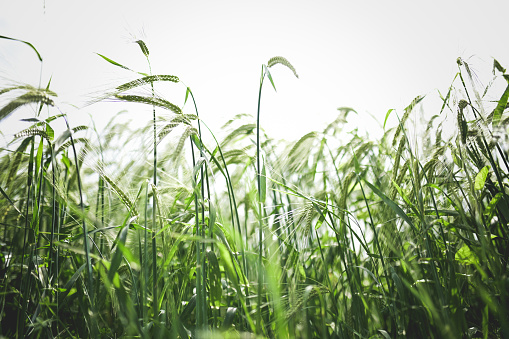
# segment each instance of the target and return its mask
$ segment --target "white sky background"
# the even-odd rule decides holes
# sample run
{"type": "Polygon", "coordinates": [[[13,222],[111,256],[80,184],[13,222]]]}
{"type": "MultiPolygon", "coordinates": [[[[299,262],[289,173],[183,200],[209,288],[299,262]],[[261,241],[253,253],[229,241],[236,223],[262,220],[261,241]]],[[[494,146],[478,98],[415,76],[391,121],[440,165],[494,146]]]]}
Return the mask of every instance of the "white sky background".
{"type": "MultiPolygon", "coordinates": [[[[194,91],[201,118],[214,129],[238,113],[256,114],[261,65],[274,56],[283,56],[293,64],[301,79],[296,79],[290,71],[279,65],[271,69],[278,93],[274,92],[267,80],[264,86],[261,115],[262,125],[272,137],[295,139],[313,130],[320,130],[337,116],[337,107],[351,106],[361,114],[357,117],[351,114],[352,123],[376,135],[382,130],[368,114],[374,115],[382,124],[387,110],[393,108],[400,112],[418,95],[427,95],[426,101],[438,98],[437,89],[445,94],[457,70],[456,57],[467,60],[485,86],[491,79],[492,57],[496,58],[504,67],[509,68],[509,46],[506,41],[509,30],[509,1],[215,1],[120,1],[18,0],[0,2],[0,35],[32,42],[44,58],[42,86],[52,77],[51,88],[58,93],[61,101],[80,106],[94,93],[134,79],[135,75],[107,63],[94,53],[100,53],[135,70],[148,72],[147,62],[134,40],[143,39],[148,45],[153,73],[176,75],[194,91]]],[[[24,44],[0,39],[0,87],[8,85],[12,79],[38,86],[40,65],[33,51],[24,44]]],[[[89,113],[100,128],[114,114],[125,108],[138,115],[142,126],[151,119],[151,112],[139,114],[140,105],[117,103],[102,103],[75,110],[68,106],[71,124],[90,123],[89,113]]],[[[185,88],[178,84],[162,93],[166,99],[177,105],[183,105],[185,88]]],[[[19,129],[16,122],[27,115],[14,115],[0,124],[1,132],[11,135],[19,129]]],[[[436,108],[430,108],[426,115],[437,114],[436,108]]]]}

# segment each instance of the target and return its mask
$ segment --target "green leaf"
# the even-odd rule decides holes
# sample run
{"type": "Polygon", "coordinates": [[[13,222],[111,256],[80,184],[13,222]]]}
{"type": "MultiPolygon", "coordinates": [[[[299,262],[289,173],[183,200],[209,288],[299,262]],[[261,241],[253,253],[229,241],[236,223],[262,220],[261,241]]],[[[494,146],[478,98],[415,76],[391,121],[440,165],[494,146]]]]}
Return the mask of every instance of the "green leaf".
{"type": "Polygon", "coordinates": [[[486,180],[489,173],[489,166],[484,166],[476,176],[475,180],[474,189],[478,190],[482,190],[484,186],[486,180]]]}
{"type": "Polygon", "coordinates": [[[192,133],[191,138],[193,141],[193,142],[198,149],[202,149],[203,146],[198,136],[199,135],[193,134],[192,133]]]}
{"type": "Polygon", "coordinates": [[[353,153],[353,158],[355,167],[355,171],[357,176],[360,176],[361,172],[361,168],[356,155],[354,151],[353,153]]]}
{"type": "Polygon", "coordinates": [[[367,181],[363,180],[370,188],[373,192],[377,195],[398,215],[414,229],[415,229],[415,227],[412,221],[404,211],[393,201],[386,196],[376,187],[367,181]]]}
{"type": "Polygon", "coordinates": [[[306,274],[304,269],[302,265],[297,265],[298,269],[300,274],[303,279],[306,279],[306,274]]]}
{"type": "Polygon", "coordinates": [[[485,209],[483,213],[486,217],[486,223],[490,223],[493,217],[496,210],[496,207],[499,202],[503,197],[505,193],[499,192],[492,198],[488,205],[485,209]]]}
{"type": "Polygon", "coordinates": [[[226,246],[218,242],[217,247],[219,248],[220,254],[220,259],[222,263],[225,270],[227,276],[233,284],[236,290],[240,292],[239,280],[238,282],[237,275],[234,269],[234,265],[231,259],[230,253],[226,246]]]}
{"type": "Polygon", "coordinates": [[[394,111],[394,109],[389,109],[386,114],[384,122],[383,129],[385,130],[386,123],[388,119],[388,118],[392,111],[394,111]]]}
{"type": "Polygon", "coordinates": [[[266,170],[264,158],[262,156],[262,169],[260,177],[260,190],[261,188],[260,195],[260,202],[264,203],[266,199],[266,170]]]}
{"type": "Polygon", "coordinates": [[[26,41],[21,40],[8,37],[0,35],[0,38],[3,39],[11,40],[20,42],[25,44],[32,48],[35,52],[36,53],[39,60],[40,61],[42,62],[43,60],[40,54],[36,48],[30,43],[26,41]]]}
{"type": "Polygon", "coordinates": [[[4,190],[0,187],[0,192],[4,197],[11,205],[17,212],[20,216],[20,217],[24,217],[24,215],[17,207],[4,190]]]}
{"type": "MultiPolygon", "coordinates": [[[[55,93],[49,90],[52,79],[52,76],[51,76],[46,87],[46,92],[51,93],[55,93]]],[[[43,104],[41,101],[39,108],[39,112],[38,110],[37,116],[39,116],[43,108],[43,104]]]]}
{"type": "Polygon", "coordinates": [[[68,157],[64,154],[61,155],[62,159],[61,159],[63,164],[65,165],[68,170],[71,168],[71,163],[68,157]]]}
{"type": "Polygon", "coordinates": [[[197,295],[195,294],[194,294],[184,308],[184,309],[180,315],[180,320],[184,322],[188,320],[196,306],[196,299],[197,295]]]}
{"type": "Polygon", "coordinates": [[[233,322],[237,309],[236,307],[228,307],[223,324],[222,325],[221,330],[225,331],[226,330],[230,328],[232,326],[233,322]]]}
{"type": "Polygon", "coordinates": [[[266,66],[264,65],[265,72],[267,75],[275,91],[277,92],[273,79],[270,72],[266,66]]]}
{"type": "Polygon", "coordinates": [[[470,264],[478,266],[479,264],[479,260],[476,254],[465,244],[456,252],[455,256],[455,260],[463,264],[470,264]]]}
{"type": "Polygon", "coordinates": [[[206,159],[203,157],[201,157],[196,160],[196,163],[193,169],[193,175],[192,177],[193,187],[198,195],[199,196],[201,195],[198,191],[197,181],[196,180],[198,173],[201,169],[204,164],[206,164],[206,159]]]}
{"type": "Polygon", "coordinates": [[[208,280],[210,296],[211,296],[210,301],[214,306],[219,307],[222,295],[221,273],[216,255],[213,251],[207,251],[206,255],[208,260],[209,265],[207,266],[209,270],[208,280]]]}
{"type": "Polygon", "coordinates": [[[42,147],[44,146],[43,141],[45,139],[41,138],[40,141],[39,146],[37,151],[36,160],[36,168],[37,172],[39,170],[41,165],[44,148],[42,147]]]}
{"type": "Polygon", "coordinates": [[[216,209],[214,203],[211,201],[209,201],[209,220],[208,224],[210,229],[211,229],[214,227],[216,219],[216,209]]]}
{"type": "MultiPolygon", "coordinates": [[[[117,248],[113,256],[113,258],[111,262],[111,265],[108,271],[108,278],[113,284],[114,282],[114,278],[117,271],[123,258],[123,254],[122,250],[120,246],[117,246],[117,248]]],[[[128,224],[122,228],[118,237],[117,242],[120,244],[125,245],[125,244],[127,237],[127,233],[129,228],[128,224]]],[[[125,225],[126,223],[127,219],[124,223],[125,225]]]]}
{"type": "Polygon", "coordinates": [[[186,101],[187,102],[190,91],[191,91],[189,87],[187,87],[186,90],[184,105],[185,105],[186,101]]]}
{"type": "MultiPolygon", "coordinates": [[[[320,216],[315,226],[315,230],[318,230],[322,225],[325,220],[325,215],[327,212],[327,205],[322,212],[321,210],[320,212],[320,216]]],[[[314,205],[316,209],[317,208],[318,210],[318,208],[315,203],[314,205]]]]}
{"type": "Polygon", "coordinates": [[[371,271],[366,268],[362,266],[351,266],[353,267],[361,269],[368,273],[373,279],[377,284],[378,286],[382,286],[378,279],[376,277],[371,271]]]}
{"type": "Polygon", "coordinates": [[[384,338],[389,339],[391,338],[387,331],[381,329],[377,330],[382,334],[384,338]]]}
{"type": "Polygon", "coordinates": [[[419,212],[416,206],[412,202],[401,188],[397,183],[397,182],[391,179],[393,185],[396,189],[399,194],[416,215],[419,215],[419,212]]]}
{"type": "Polygon", "coordinates": [[[502,114],[505,109],[508,102],[509,96],[509,85],[508,85],[493,112],[493,124],[497,127],[500,123],[500,119],[501,121],[502,114]]]}
{"type": "Polygon", "coordinates": [[[493,74],[495,74],[495,69],[502,73],[505,73],[506,71],[506,69],[502,67],[500,63],[495,59],[494,58],[493,70],[493,74]]]}
{"type": "Polygon", "coordinates": [[[98,55],[108,62],[114,65],[127,70],[132,71],[131,69],[109,58],[101,54],[97,53],[96,54],[98,55]]]}
{"type": "Polygon", "coordinates": [[[46,133],[48,136],[50,141],[53,141],[54,139],[54,131],[52,127],[48,124],[45,124],[46,129],[46,133]]]}
{"type": "Polygon", "coordinates": [[[400,278],[397,274],[394,268],[395,267],[390,266],[389,271],[390,269],[391,276],[395,284],[397,290],[400,297],[400,299],[404,300],[405,298],[405,290],[403,286],[403,284],[400,278]]]}
{"type": "MultiPolygon", "coordinates": [[[[120,251],[122,251],[122,253],[125,258],[131,267],[137,270],[140,268],[140,264],[138,259],[131,251],[128,246],[127,246],[121,242],[117,242],[117,246],[120,251]]],[[[131,228],[130,225],[129,228],[131,228]]]]}
{"type": "Polygon", "coordinates": [[[76,271],[71,278],[66,284],[64,287],[64,291],[62,295],[61,294],[60,299],[63,302],[68,295],[71,290],[71,288],[79,277],[86,267],[87,264],[85,263],[77,270],[76,271]]]}
{"type": "Polygon", "coordinates": [[[56,151],[65,143],[68,138],[70,138],[72,132],[70,131],[72,130],[67,129],[60,135],[56,141],[53,146],[54,147],[54,151],[56,151]]]}

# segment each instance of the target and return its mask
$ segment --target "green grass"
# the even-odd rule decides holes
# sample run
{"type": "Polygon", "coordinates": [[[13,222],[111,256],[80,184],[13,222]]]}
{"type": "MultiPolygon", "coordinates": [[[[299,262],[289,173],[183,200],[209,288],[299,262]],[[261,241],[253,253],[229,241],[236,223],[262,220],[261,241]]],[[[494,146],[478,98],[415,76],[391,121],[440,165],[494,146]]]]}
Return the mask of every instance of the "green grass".
{"type": "MultiPolygon", "coordinates": [[[[267,77],[275,89],[274,78],[292,75],[273,66],[280,63],[298,76],[290,62],[279,56],[262,65],[257,116],[238,115],[224,125],[220,140],[199,117],[198,104],[189,86],[182,86],[183,105],[175,104],[180,98],[165,98],[156,90],[160,82],[184,85],[176,75],[152,75],[147,45],[137,42],[147,60],[149,73],[132,71],[136,80],[111,89],[100,98],[129,102],[134,112],[145,104],[153,109],[149,125],[135,130],[119,115],[99,134],[93,126],[68,126],[61,135],[55,134],[55,124],[69,121],[65,111],[55,103],[49,83],[46,87],[25,85],[0,89],[0,96],[13,95],[0,110],[0,120],[33,105],[35,114],[24,116],[33,126],[15,134],[0,156],[0,270],[0,335],[10,338],[117,338],[222,337],[315,338],[396,338],[400,337],[461,338],[490,338],[509,337],[508,221],[509,213],[507,141],[496,136],[508,123],[509,74],[495,60],[493,82],[508,87],[494,104],[487,100],[493,88],[476,89],[468,63],[458,58],[458,72],[442,101],[443,105],[418,137],[408,125],[425,99],[419,96],[406,108],[395,126],[384,126],[384,135],[376,140],[344,128],[354,109],[340,107],[337,118],[322,131],[310,132],[295,142],[282,142],[263,133],[262,84],[267,77]]],[[[105,61],[122,68],[129,68],[100,54],[105,61]]]]}

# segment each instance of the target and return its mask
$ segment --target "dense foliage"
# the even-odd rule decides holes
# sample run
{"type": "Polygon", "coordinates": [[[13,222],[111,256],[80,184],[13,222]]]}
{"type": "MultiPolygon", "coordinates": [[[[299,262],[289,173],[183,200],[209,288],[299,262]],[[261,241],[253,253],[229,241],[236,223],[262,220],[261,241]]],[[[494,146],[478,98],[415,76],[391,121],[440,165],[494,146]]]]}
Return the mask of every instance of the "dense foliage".
{"type": "MultiPolygon", "coordinates": [[[[416,140],[407,126],[423,98],[418,96],[398,118],[399,124],[386,130],[381,140],[370,140],[355,130],[345,131],[345,123],[357,113],[351,108],[340,108],[338,118],[320,132],[311,132],[292,144],[272,139],[262,131],[263,110],[255,117],[239,114],[225,125],[218,141],[200,120],[191,88],[183,86],[186,106],[173,104],[175,98],[164,98],[156,90],[161,81],[181,85],[177,76],[151,74],[148,46],[137,41],[148,62],[148,73],[131,72],[136,79],[112,89],[99,98],[132,103],[132,111],[148,105],[154,114],[150,126],[135,129],[119,115],[100,134],[89,126],[69,126],[66,113],[55,101],[56,94],[48,88],[19,85],[0,89],[0,96],[12,95],[0,109],[0,120],[19,110],[34,106],[36,114],[25,116],[32,126],[13,135],[12,142],[0,152],[0,271],[0,334],[7,337],[144,338],[190,337],[367,338],[425,337],[448,338],[486,338],[509,337],[509,243],[508,146],[505,134],[509,86],[494,104],[485,100],[493,83],[509,82],[509,75],[495,59],[493,80],[486,89],[478,90],[467,62],[458,58],[458,73],[443,99],[442,109],[426,123],[416,140]],[[55,135],[54,124],[64,120],[67,126],[61,135],[55,135]]],[[[261,70],[259,104],[265,79],[273,86],[272,67],[298,75],[286,58],[274,57],[261,70]]],[[[105,62],[128,69],[117,62],[101,55],[105,62]]]]}

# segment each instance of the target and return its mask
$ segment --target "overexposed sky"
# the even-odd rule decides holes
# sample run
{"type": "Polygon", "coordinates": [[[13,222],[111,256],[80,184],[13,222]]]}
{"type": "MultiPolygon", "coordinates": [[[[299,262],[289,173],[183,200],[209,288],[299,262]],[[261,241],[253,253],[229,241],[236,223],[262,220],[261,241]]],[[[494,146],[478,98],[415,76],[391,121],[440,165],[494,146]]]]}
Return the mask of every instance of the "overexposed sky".
{"type": "MultiPolygon", "coordinates": [[[[100,53],[135,70],[148,72],[146,60],[134,41],[142,38],[148,45],[153,73],[176,75],[193,90],[202,119],[214,129],[237,113],[256,114],[261,65],[274,56],[284,56],[294,65],[300,78],[296,79],[290,71],[277,65],[271,70],[278,93],[274,92],[266,82],[262,97],[262,126],[273,136],[294,139],[312,130],[319,130],[336,117],[338,107],[349,106],[361,113],[351,122],[374,133],[380,130],[369,113],[382,122],[388,109],[394,108],[401,112],[418,94],[438,98],[437,89],[445,93],[457,70],[456,57],[467,59],[485,86],[491,78],[492,57],[496,58],[505,67],[509,67],[509,46],[507,42],[509,1],[299,1],[175,1],[120,1],[19,0],[0,2],[0,35],[28,41],[35,45],[44,59],[42,81],[43,87],[52,77],[51,88],[58,93],[61,100],[79,107],[98,92],[135,78],[133,74],[107,63],[94,53],[100,53]]],[[[33,51],[25,45],[0,38],[0,88],[13,80],[38,85],[40,65],[33,51]]],[[[135,112],[140,106],[117,103],[102,103],[78,109],[69,109],[71,122],[75,125],[92,117],[100,127],[110,116],[124,108],[135,112]]],[[[175,85],[160,91],[168,100],[178,105],[184,104],[185,86],[175,85]]],[[[2,132],[7,133],[13,123],[12,119],[0,123],[2,132]]],[[[141,114],[139,118],[143,123],[151,119],[151,115],[141,114]]]]}

